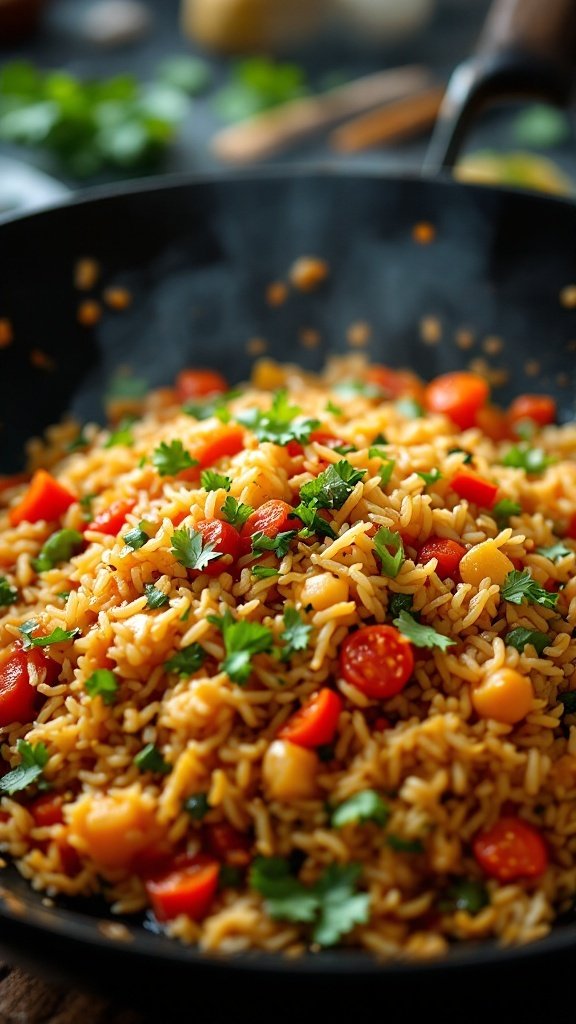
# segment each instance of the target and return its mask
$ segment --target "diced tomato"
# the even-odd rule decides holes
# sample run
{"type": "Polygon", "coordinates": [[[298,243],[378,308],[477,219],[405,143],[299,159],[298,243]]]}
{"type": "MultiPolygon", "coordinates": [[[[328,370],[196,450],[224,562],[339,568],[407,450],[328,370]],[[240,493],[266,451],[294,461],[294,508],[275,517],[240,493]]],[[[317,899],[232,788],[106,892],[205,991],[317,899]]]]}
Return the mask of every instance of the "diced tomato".
{"type": "Polygon", "coordinates": [[[56,843],[60,858],[62,869],[65,874],[71,877],[75,876],[79,872],[81,865],[81,859],[76,849],[70,844],[65,836],[57,838],[56,843]]]}
{"type": "Polygon", "coordinates": [[[63,805],[62,796],[55,794],[48,793],[39,797],[30,804],[28,808],[34,819],[36,827],[48,827],[57,824],[61,824],[64,820],[62,807],[63,805]]]}
{"type": "Polygon", "coordinates": [[[211,560],[202,571],[210,576],[218,576],[222,572],[230,570],[240,556],[241,550],[241,538],[237,530],[227,522],[216,519],[200,520],[196,525],[196,529],[202,536],[204,543],[210,543],[214,544],[213,550],[221,555],[221,557],[211,560]]]}
{"type": "Polygon", "coordinates": [[[282,500],[276,499],[270,499],[249,516],[241,531],[242,550],[245,554],[251,550],[251,540],[254,534],[260,532],[270,538],[275,538],[281,533],[298,529],[300,525],[300,520],[294,517],[294,508],[282,500]]]}
{"type": "Polygon", "coordinates": [[[463,371],[457,371],[439,376],[428,385],[425,391],[425,400],[426,408],[431,412],[444,414],[462,429],[467,429],[475,425],[478,412],[487,402],[489,395],[489,388],[485,379],[476,374],[463,371]]]}
{"type": "Polygon", "coordinates": [[[414,666],[414,657],[411,644],[396,628],[386,625],[375,625],[361,628],[348,636],[341,647],[340,656],[340,666],[344,678],[367,696],[376,699],[383,699],[393,696],[404,688],[412,674],[414,666]]]}
{"type": "Polygon", "coordinates": [[[466,552],[466,548],[454,540],[438,537],[430,537],[421,547],[418,558],[420,564],[424,565],[435,557],[438,561],[436,572],[440,579],[455,578],[460,561],[466,552]]]}
{"type": "Polygon", "coordinates": [[[392,726],[389,720],[383,716],[379,716],[374,723],[374,729],[379,732],[383,732],[388,730],[392,726]]]}
{"type": "Polygon", "coordinates": [[[536,878],[544,873],[548,865],[548,852],[543,838],[533,826],[515,817],[503,817],[488,830],[477,835],[473,842],[473,850],[476,860],[487,874],[503,882],[509,882],[524,878],[536,878]]]}
{"type": "Polygon", "coordinates": [[[219,372],[209,369],[193,369],[189,368],[181,371],[177,376],[175,382],[176,393],[178,401],[183,402],[189,400],[207,397],[211,395],[224,394],[229,388],[226,380],[219,372]]]}
{"type": "Polygon", "coordinates": [[[529,420],[541,427],[557,422],[557,405],[553,397],[543,394],[526,394],[518,397],[512,402],[508,411],[509,422],[514,426],[523,421],[529,420]]]}
{"type": "Polygon", "coordinates": [[[244,868],[251,862],[251,844],[249,836],[235,828],[227,822],[207,825],[205,829],[206,840],[209,851],[222,863],[235,867],[244,868]]]}
{"type": "Polygon", "coordinates": [[[285,447],[286,450],[290,458],[296,458],[304,454],[304,447],[298,442],[292,439],[285,447]]]}
{"type": "Polygon", "coordinates": [[[201,470],[213,466],[221,458],[238,454],[244,447],[244,431],[242,427],[234,424],[219,424],[207,432],[202,433],[198,432],[197,438],[186,447],[190,455],[198,464],[178,474],[178,479],[194,481],[199,478],[201,470]]]}
{"type": "Polygon", "coordinates": [[[28,668],[31,664],[39,671],[45,671],[44,681],[50,686],[57,679],[60,669],[60,665],[37,648],[27,651],[17,647],[0,661],[0,728],[15,722],[28,723],[34,716],[34,707],[37,690],[30,684],[28,668]]]}
{"type": "Polygon", "coordinates": [[[145,881],[145,887],[158,921],[169,921],[183,913],[195,921],[202,920],[208,912],[217,892],[220,866],[213,860],[203,855],[198,855],[160,877],[145,881]]]}
{"type": "Polygon", "coordinates": [[[367,382],[375,385],[381,389],[385,397],[393,399],[404,397],[411,397],[421,402],[424,392],[424,387],[417,375],[407,370],[394,370],[383,365],[373,364],[365,370],[365,378],[367,382]]]}
{"type": "Polygon", "coordinates": [[[321,746],[331,744],[335,736],[340,714],[343,708],[343,701],[338,694],[327,688],[323,688],[317,693],[311,696],[301,708],[283,725],[278,734],[278,738],[283,739],[305,748],[311,749],[321,746]]]}
{"type": "Polygon", "coordinates": [[[487,437],[494,441],[503,441],[510,437],[510,426],[507,414],[503,410],[496,406],[489,404],[479,409],[476,416],[476,424],[483,432],[487,437]]]}
{"type": "Polygon", "coordinates": [[[452,489],[461,497],[481,507],[490,509],[495,503],[498,491],[498,486],[471,470],[464,467],[456,473],[451,482],[452,489]]]}
{"type": "Polygon", "coordinates": [[[23,522],[36,522],[42,520],[51,522],[58,519],[78,498],[64,487],[44,469],[40,469],[34,474],[28,489],[19,503],[9,511],[9,519],[12,526],[16,526],[23,522]]]}
{"type": "Polygon", "coordinates": [[[97,515],[92,522],[87,525],[86,529],[96,531],[108,535],[116,536],[124,524],[126,520],[127,515],[132,511],[136,504],[136,500],[119,500],[114,502],[106,509],[97,515]]]}

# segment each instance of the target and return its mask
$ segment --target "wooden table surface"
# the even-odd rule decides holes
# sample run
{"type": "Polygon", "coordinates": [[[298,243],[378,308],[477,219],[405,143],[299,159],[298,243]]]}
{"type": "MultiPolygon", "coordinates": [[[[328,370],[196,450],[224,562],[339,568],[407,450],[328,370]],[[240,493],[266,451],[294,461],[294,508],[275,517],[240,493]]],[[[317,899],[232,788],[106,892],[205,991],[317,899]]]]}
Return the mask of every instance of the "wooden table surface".
{"type": "Polygon", "coordinates": [[[105,1000],[73,990],[52,986],[0,961],[0,1024],[146,1024],[145,1018],[137,1011],[121,1009],[105,1000]]]}

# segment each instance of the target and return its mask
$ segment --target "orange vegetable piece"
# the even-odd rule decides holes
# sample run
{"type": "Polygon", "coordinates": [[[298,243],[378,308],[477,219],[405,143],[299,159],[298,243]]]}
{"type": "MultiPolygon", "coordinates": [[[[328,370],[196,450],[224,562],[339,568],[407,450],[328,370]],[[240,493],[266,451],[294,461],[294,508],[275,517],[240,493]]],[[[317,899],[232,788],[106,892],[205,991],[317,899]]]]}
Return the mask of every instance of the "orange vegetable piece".
{"type": "Polygon", "coordinates": [[[44,469],[40,469],[34,475],[28,489],[19,503],[10,510],[9,517],[11,526],[16,526],[23,522],[53,521],[59,518],[78,498],[64,487],[44,469]]]}
{"type": "Polygon", "coordinates": [[[144,884],[155,914],[159,921],[169,921],[182,914],[196,921],[202,920],[207,914],[217,892],[220,866],[209,858],[199,855],[159,878],[149,880],[144,884]]]}
{"type": "Polygon", "coordinates": [[[458,371],[439,376],[428,385],[425,391],[425,406],[431,412],[443,414],[447,416],[462,429],[467,429],[475,425],[478,412],[487,402],[489,395],[489,388],[485,379],[476,374],[464,371],[458,371]]]}
{"type": "Polygon", "coordinates": [[[548,853],[543,838],[534,827],[516,817],[503,817],[489,829],[477,835],[473,843],[473,852],[477,861],[486,873],[502,882],[509,882],[524,878],[536,878],[542,875],[548,866],[548,853]]]}

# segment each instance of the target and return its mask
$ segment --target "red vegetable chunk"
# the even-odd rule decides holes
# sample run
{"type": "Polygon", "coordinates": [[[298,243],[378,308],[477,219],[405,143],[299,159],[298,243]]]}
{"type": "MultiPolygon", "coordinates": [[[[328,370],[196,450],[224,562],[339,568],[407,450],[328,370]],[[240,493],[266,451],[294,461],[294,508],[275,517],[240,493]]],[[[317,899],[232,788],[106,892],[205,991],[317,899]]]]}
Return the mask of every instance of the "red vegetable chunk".
{"type": "Polygon", "coordinates": [[[215,861],[203,855],[197,855],[160,877],[146,881],[145,887],[155,914],[159,921],[169,921],[183,913],[196,921],[202,920],[208,913],[218,888],[219,866],[215,861]]]}
{"type": "Polygon", "coordinates": [[[444,414],[462,429],[467,429],[475,425],[478,412],[487,402],[489,395],[489,388],[485,379],[475,374],[463,371],[458,371],[439,376],[428,385],[425,392],[425,400],[426,408],[431,412],[444,414]]]}
{"type": "Polygon", "coordinates": [[[343,707],[343,702],[340,696],[329,688],[324,688],[309,698],[306,702],[280,729],[278,737],[305,748],[310,749],[332,743],[336,733],[339,717],[343,707]]]}
{"type": "Polygon", "coordinates": [[[452,478],[451,487],[461,497],[479,506],[490,509],[495,503],[498,491],[498,486],[471,470],[463,468],[452,478]]]}
{"type": "Polygon", "coordinates": [[[419,561],[423,566],[433,558],[437,558],[438,564],[436,570],[437,575],[442,579],[455,578],[460,561],[466,552],[466,548],[454,540],[438,537],[430,537],[423,545],[419,553],[419,561]]]}
{"type": "Polygon", "coordinates": [[[30,684],[28,667],[33,665],[38,672],[45,671],[44,681],[50,685],[57,679],[60,669],[59,664],[44,654],[41,650],[35,649],[28,651],[17,648],[0,661],[0,726],[4,727],[14,722],[26,723],[34,718],[34,707],[37,690],[30,684]]]}
{"type": "Polygon", "coordinates": [[[395,627],[384,625],[375,625],[362,628],[348,636],[341,647],[340,656],[341,671],[345,679],[367,696],[376,699],[385,699],[394,695],[402,690],[412,675],[414,664],[414,657],[411,643],[395,627]]]}
{"type": "Polygon", "coordinates": [[[11,509],[9,515],[10,525],[16,526],[23,522],[37,522],[43,520],[51,522],[56,520],[77,500],[76,496],[69,491],[45,470],[40,469],[34,475],[28,489],[18,505],[11,509]]]}
{"type": "Polygon", "coordinates": [[[281,533],[298,529],[301,525],[300,520],[294,517],[294,508],[280,499],[272,499],[264,504],[249,516],[241,531],[243,553],[248,553],[251,549],[251,541],[254,534],[260,532],[272,539],[276,537],[281,533]]]}
{"type": "Polygon", "coordinates": [[[132,511],[136,504],[136,500],[118,500],[109,507],[97,515],[92,522],[89,523],[86,529],[96,531],[108,535],[114,536],[118,534],[125,522],[128,514],[132,511]]]}
{"type": "Polygon", "coordinates": [[[225,393],[228,389],[227,381],[219,372],[209,369],[195,369],[189,368],[181,371],[176,378],[175,385],[177,399],[181,402],[225,393]]]}
{"type": "Polygon", "coordinates": [[[548,866],[548,853],[543,838],[535,828],[520,819],[513,817],[503,817],[488,830],[477,835],[473,843],[473,850],[476,860],[487,874],[503,882],[509,882],[524,878],[535,878],[541,876],[548,866]]]}
{"type": "Polygon", "coordinates": [[[240,556],[241,552],[241,540],[240,535],[234,527],[226,522],[218,519],[208,519],[199,521],[196,525],[196,529],[202,536],[204,543],[214,543],[214,551],[223,556],[210,561],[202,571],[208,575],[214,577],[225,571],[230,571],[240,556]]]}

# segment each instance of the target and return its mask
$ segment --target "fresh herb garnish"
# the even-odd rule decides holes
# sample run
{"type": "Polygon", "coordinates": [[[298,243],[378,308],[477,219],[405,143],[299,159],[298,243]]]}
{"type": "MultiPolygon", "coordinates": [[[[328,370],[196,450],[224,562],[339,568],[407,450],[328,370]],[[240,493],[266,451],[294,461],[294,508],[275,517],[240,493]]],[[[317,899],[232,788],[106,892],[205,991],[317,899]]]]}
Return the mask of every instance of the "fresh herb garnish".
{"type": "Polygon", "coordinates": [[[145,521],[141,521],[137,527],[135,527],[125,534],[123,539],[126,546],[130,547],[133,550],[137,550],[144,546],[150,538],[148,534],[143,527],[146,525],[145,521]]]}
{"type": "Polygon", "coordinates": [[[358,482],[365,476],[366,470],[356,470],[347,460],[343,460],[334,465],[331,465],[315,479],[304,485],[300,491],[300,500],[308,507],[312,504],[314,508],[340,509],[358,482]]]}
{"type": "Polygon", "coordinates": [[[430,472],[418,471],[417,474],[419,476],[423,479],[426,485],[429,485],[434,483],[441,479],[442,479],[442,474],[439,469],[433,468],[430,472]]]}
{"type": "Polygon", "coordinates": [[[536,547],[536,553],[548,558],[553,561],[564,557],[573,553],[573,551],[565,546],[562,542],[558,541],[554,545],[547,547],[536,547]]]}
{"type": "Polygon", "coordinates": [[[335,828],[340,828],[346,825],[367,822],[372,822],[380,826],[384,826],[388,820],[390,814],[390,810],[381,797],[375,790],[368,789],[354,795],[342,803],[331,814],[331,825],[335,828]]]}
{"type": "Polygon", "coordinates": [[[17,603],[19,596],[18,590],[10,584],[6,577],[0,575],[0,607],[7,607],[17,603]]]}
{"type": "Polygon", "coordinates": [[[388,611],[391,617],[399,616],[402,611],[410,612],[413,604],[413,595],[409,594],[393,593],[390,599],[388,611]]]}
{"type": "Polygon", "coordinates": [[[219,117],[231,122],[245,119],[275,106],[306,95],[308,90],[303,69],[295,63],[277,62],[263,56],[255,56],[236,61],[232,65],[230,71],[230,80],[218,90],[214,98],[214,104],[219,117]]]}
{"type": "Polygon", "coordinates": [[[535,630],[526,629],[522,627],[517,627],[506,635],[505,642],[508,646],[512,646],[522,654],[525,646],[529,644],[533,646],[539,656],[541,656],[545,647],[549,646],[551,642],[550,637],[545,633],[535,630]]]}
{"type": "Polygon", "coordinates": [[[456,641],[439,633],[430,626],[424,625],[418,622],[409,612],[402,610],[397,618],[393,620],[394,624],[404,636],[406,636],[416,647],[423,648],[432,648],[436,647],[444,651],[450,646],[454,645],[456,641]]]}
{"type": "Polygon", "coordinates": [[[228,491],[230,490],[232,482],[231,478],[225,475],[218,473],[210,469],[202,470],[200,479],[202,488],[208,491],[215,491],[221,489],[228,491]]]}
{"type": "Polygon", "coordinates": [[[555,461],[553,457],[547,455],[543,449],[531,447],[525,443],[509,448],[502,460],[502,465],[510,467],[524,469],[526,473],[533,475],[540,474],[555,461]]]}
{"type": "Polygon", "coordinates": [[[84,541],[83,535],[76,530],[62,529],[53,534],[46,540],[37,558],[32,560],[32,565],[38,573],[50,570],[61,562],[69,560],[74,552],[78,551],[84,541]]]}
{"type": "Polygon", "coordinates": [[[221,631],[223,637],[226,655],[220,667],[229,677],[232,681],[242,685],[248,680],[252,669],[252,657],[260,653],[268,653],[272,650],[273,642],[273,635],[270,629],[259,624],[235,619],[227,608],[223,616],[208,616],[209,621],[221,631]]]}
{"type": "Polygon", "coordinates": [[[257,531],[252,537],[252,553],[254,557],[259,557],[268,552],[273,552],[280,560],[284,557],[290,548],[291,541],[297,536],[297,530],[280,532],[274,537],[269,537],[261,531],[257,531]]]}
{"type": "Polygon", "coordinates": [[[150,772],[158,774],[167,774],[171,772],[171,767],[164,759],[161,753],[153,743],[148,743],[134,758],[134,763],[141,772],[150,772]]]}
{"type": "Polygon", "coordinates": [[[224,423],[228,423],[231,418],[231,414],[228,408],[227,403],[242,393],[238,390],[234,390],[222,395],[218,395],[200,402],[189,401],[184,404],[183,411],[188,415],[200,421],[215,417],[224,423]]]}
{"type": "Polygon", "coordinates": [[[134,436],[131,428],[136,418],[131,416],[122,419],[117,429],[110,434],[104,445],[106,449],[116,446],[124,446],[131,447],[134,443],[134,436]]]}
{"type": "Polygon", "coordinates": [[[228,494],[221,508],[221,513],[225,520],[237,529],[240,530],[254,510],[252,506],[240,502],[228,494]]]}
{"type": "Polygon", "coordinates": [[[105,705],[111,705],[115,703],[116,698],[119,685],[116,677],[114,673],[107,669],[97,669],[92,674],[85,682],[85,688],[89,696],[93,698],[97,696],[101,697],[105,705]]]}
{"type": "Polygon", "coordinates": [[[418,854],[424,852],[424,847],[421,841],[417,840],[408,840],[393,834],[388,835],[386,840],[391,849],[397,852],[410,853],[418,854]]]}
{"type": "Polygon", "coordinates": [[[572,714],[576,713],[576,691],[570,691],[558,695],[558,699],[564,706],[564,714],[572,714]]]}
{"type": "Polygon", "coordinates": [[[279,570],[275,568],[265,566],[255,565],[251,570],[253,576],[258,579],[265,579],[274,577],[279,575],[279,570]]]}
{"type": "Polygon", "coordinates": [[[144,583],[144,589],[147,599],[147,607],[153,610],[155,610],[163,607],[169,603],[169,597],[152,583],[144,583]]]}
{"type": "Polygon", "coordinates": [[[162,441],[159,446],[155,449],[152,455],[151,461],[161,477],[168,476],[176,476],[181,472],[198,465],[198,460],[192,458],[179,439],[175,439],[168,444],[162,441]]]}
{"type": "Polygon", "coordinates": [[[463,461],[464,465],[472,463],[473,458],[472,454],[468,452],[463,449],[455,447],[448,450],[448,454],[461,454],[464,456],[463,461]]]}
{"type": "Polygon", "coordinates": [[[282,661],[289,661],[294,654],[307,648],[313,627],[305,623],[297,609],[288,606],[285,611],[283,616],[284,628],[282,636],[284,643],[280,656],[282,661]]]}
{"type": "Polygon", "coordinates": [[[288,396],[286,390],[280,390],[274,396],[272,405],[269,411],[265,413],[253,410],[238,414],[236,418],[251,429],[260,441],[273,443],[284,447],[292,441],[296,441],[301,444],[305,444],[309,442],[311,432],[319,426],[319,420],[303,417],[299,408],[289,404],[288,396]]]}
{"type": "Polygon", "coordinates": [[[31,635],[38,627],[38,623],[34,620],[29,620],[18,627],[19,631],[23,634],[24,638],[22,646],[25,651],[33,647],[39,647],[43,648],[55,643],[66,642],[71,640],[78,636],[81,632],[79,628],[74,628],[70,630],[64,630],[60,627],[56,627],[50,635],[34,637],[31,635]]]}
{"type": "Polygon", "coordinates": [[[353,399],[361,396],[370,399],[378,399],[382,397],[382,389],[377,385],[370,382],[359,380],[351,380],[347,381],[343,381],[332,388],[342,399],[353,399]]]}
{"type": "Polygon", "coordinates": [[[309,506],[303,503],[299,504],[289,518],[296,517],[300,519],[305,527],[299,531],[299,536],[305,538],[315,534],[329,537],[332,539],[337,539],[337,534],[326,520],[318,513],[314,501],[309,506]]]}
{"type": "Polygon", "coordinates": [[[388,485],[396,464],[395,459],[389,459],[383,449],[377,446],[370,447],[368,452],[369,458],[379,458],[381,461],[381,465],[378,471],[381,481],[382,486],[388,485]]]}
{"type": "Polygon", "coordinates": [[[438,909],[443,913],[453,913],[457,911],[464,911],[474,915],[490,903],[488,892],[481,881],[463,879],[459,879],[446,889],[438,905],[438,909]]]}
{"type": "Polygon", "coordinates": [[[193,820],[202,821],[211,808],[208,799],[208,793],[199,793],[193,794],[186,799],[183,806],[185,810],[193,820]]]}
{"type": "Polygon", "coordinates": [[[83,512],[83,516],[85,520],[90,521],[92,518],[92,504],[94,500],[97,496],[96,494],[87,494],[80,498],[79,501],[80,506],[83,512]]]}
{"type": "Polygon", "coordinates": [[[493,506],[491,512],[492,516],[500,528],[508,525],[509,518],[512,516],[520,515],[522,511],[520,504],[509,499],[502,499],[493,506]]]}
{"type": "Polygon", "coordinates": [[[395,402],[395,407],[398,413],[408,419],[422,418],[424,415],[424,408],[418,401],[410,397],[404,397],[395,402]]]}
{"type": "Polygon", "coordinates": [[[86,449],[89,446],[90,442],[89,438],[85,435],[85,427],[82,427],[76,437],[67,445],[66,452],[72,453],[86,449]]]}
{"type": "Polygon", "coordinates": [[[361,869],[358,864],[330,865],[313,886],[305,886],[290,873],[288,862],[280,858],[265,858],[259,857],[254,860],[250,872],[250,886],[264,897],[266,911],[274,920],[283,920],[313,924],[312,940],[321,946],[333,946],[356,925],[368,922],[370,898],[369,894],[356,892],[361,869]]]}
{"type": "Polygon", "coordinates": [[[214,551],[215,542],[205,542],[201,533],[187,528],[183,528],[173,531],[171,553],[178,562],[186,568],[202,572],[211,561],[222,557],[221,553],[214,551]]]}
{"type": "Polygon", "coordinates": [[[42,783],[43,779],[43,770],[49,759],[49,754],[46,747],[42,742],[34,745],[23,739],[18,739],[17,744],[17,750],[21,758],[21,764],[0,778],[0,793],[11,795],[24,789],[36,782],[42,783]]]}
{"type": "Polygon", "coordinates": [[[381,563],[381,573],[392,578],[396,578],[405,560],[404,549],[402,539],[399,534],[391,531],[385,527],[381,526],[374,537],[374,546],[377,556],[381,563]],[[388,549],[392,548],[393,553],[388,549]]]}
{"type": "Polygon", "coordinates": [[[67,601],[69,596],[70,596],[71,591],[69,590],[67,591],[63,591],[59,592],[56,596],[65,602],[67,601]]]}
{"type": "Polygon", "coordinates": [[[508,574],[501,588],[502,597],[507,601],[517,605],[521,604],[524,597],[529,604],[538,604],[551,609],[555,608],[558,598],[558,594],[548,592],[534,580],[528,571],[521,572],[514,570],[508,574]]]}
{"type": "Polygon", "coordinates": [[[199,670],[202,666],[207,655],[205,650],[200,644],[195,642],[183,648],[164,663],[164,667],[167,672],[172,672],[184,676],[191,675],[199,670]]]}
{"type": "Polygon", "coordinates": [[[336,416],[340,417],[344,415],[344,412],[342,408],[334,403],[329,399],[325,407],[326,411],[331,413],[336,416]]]}

